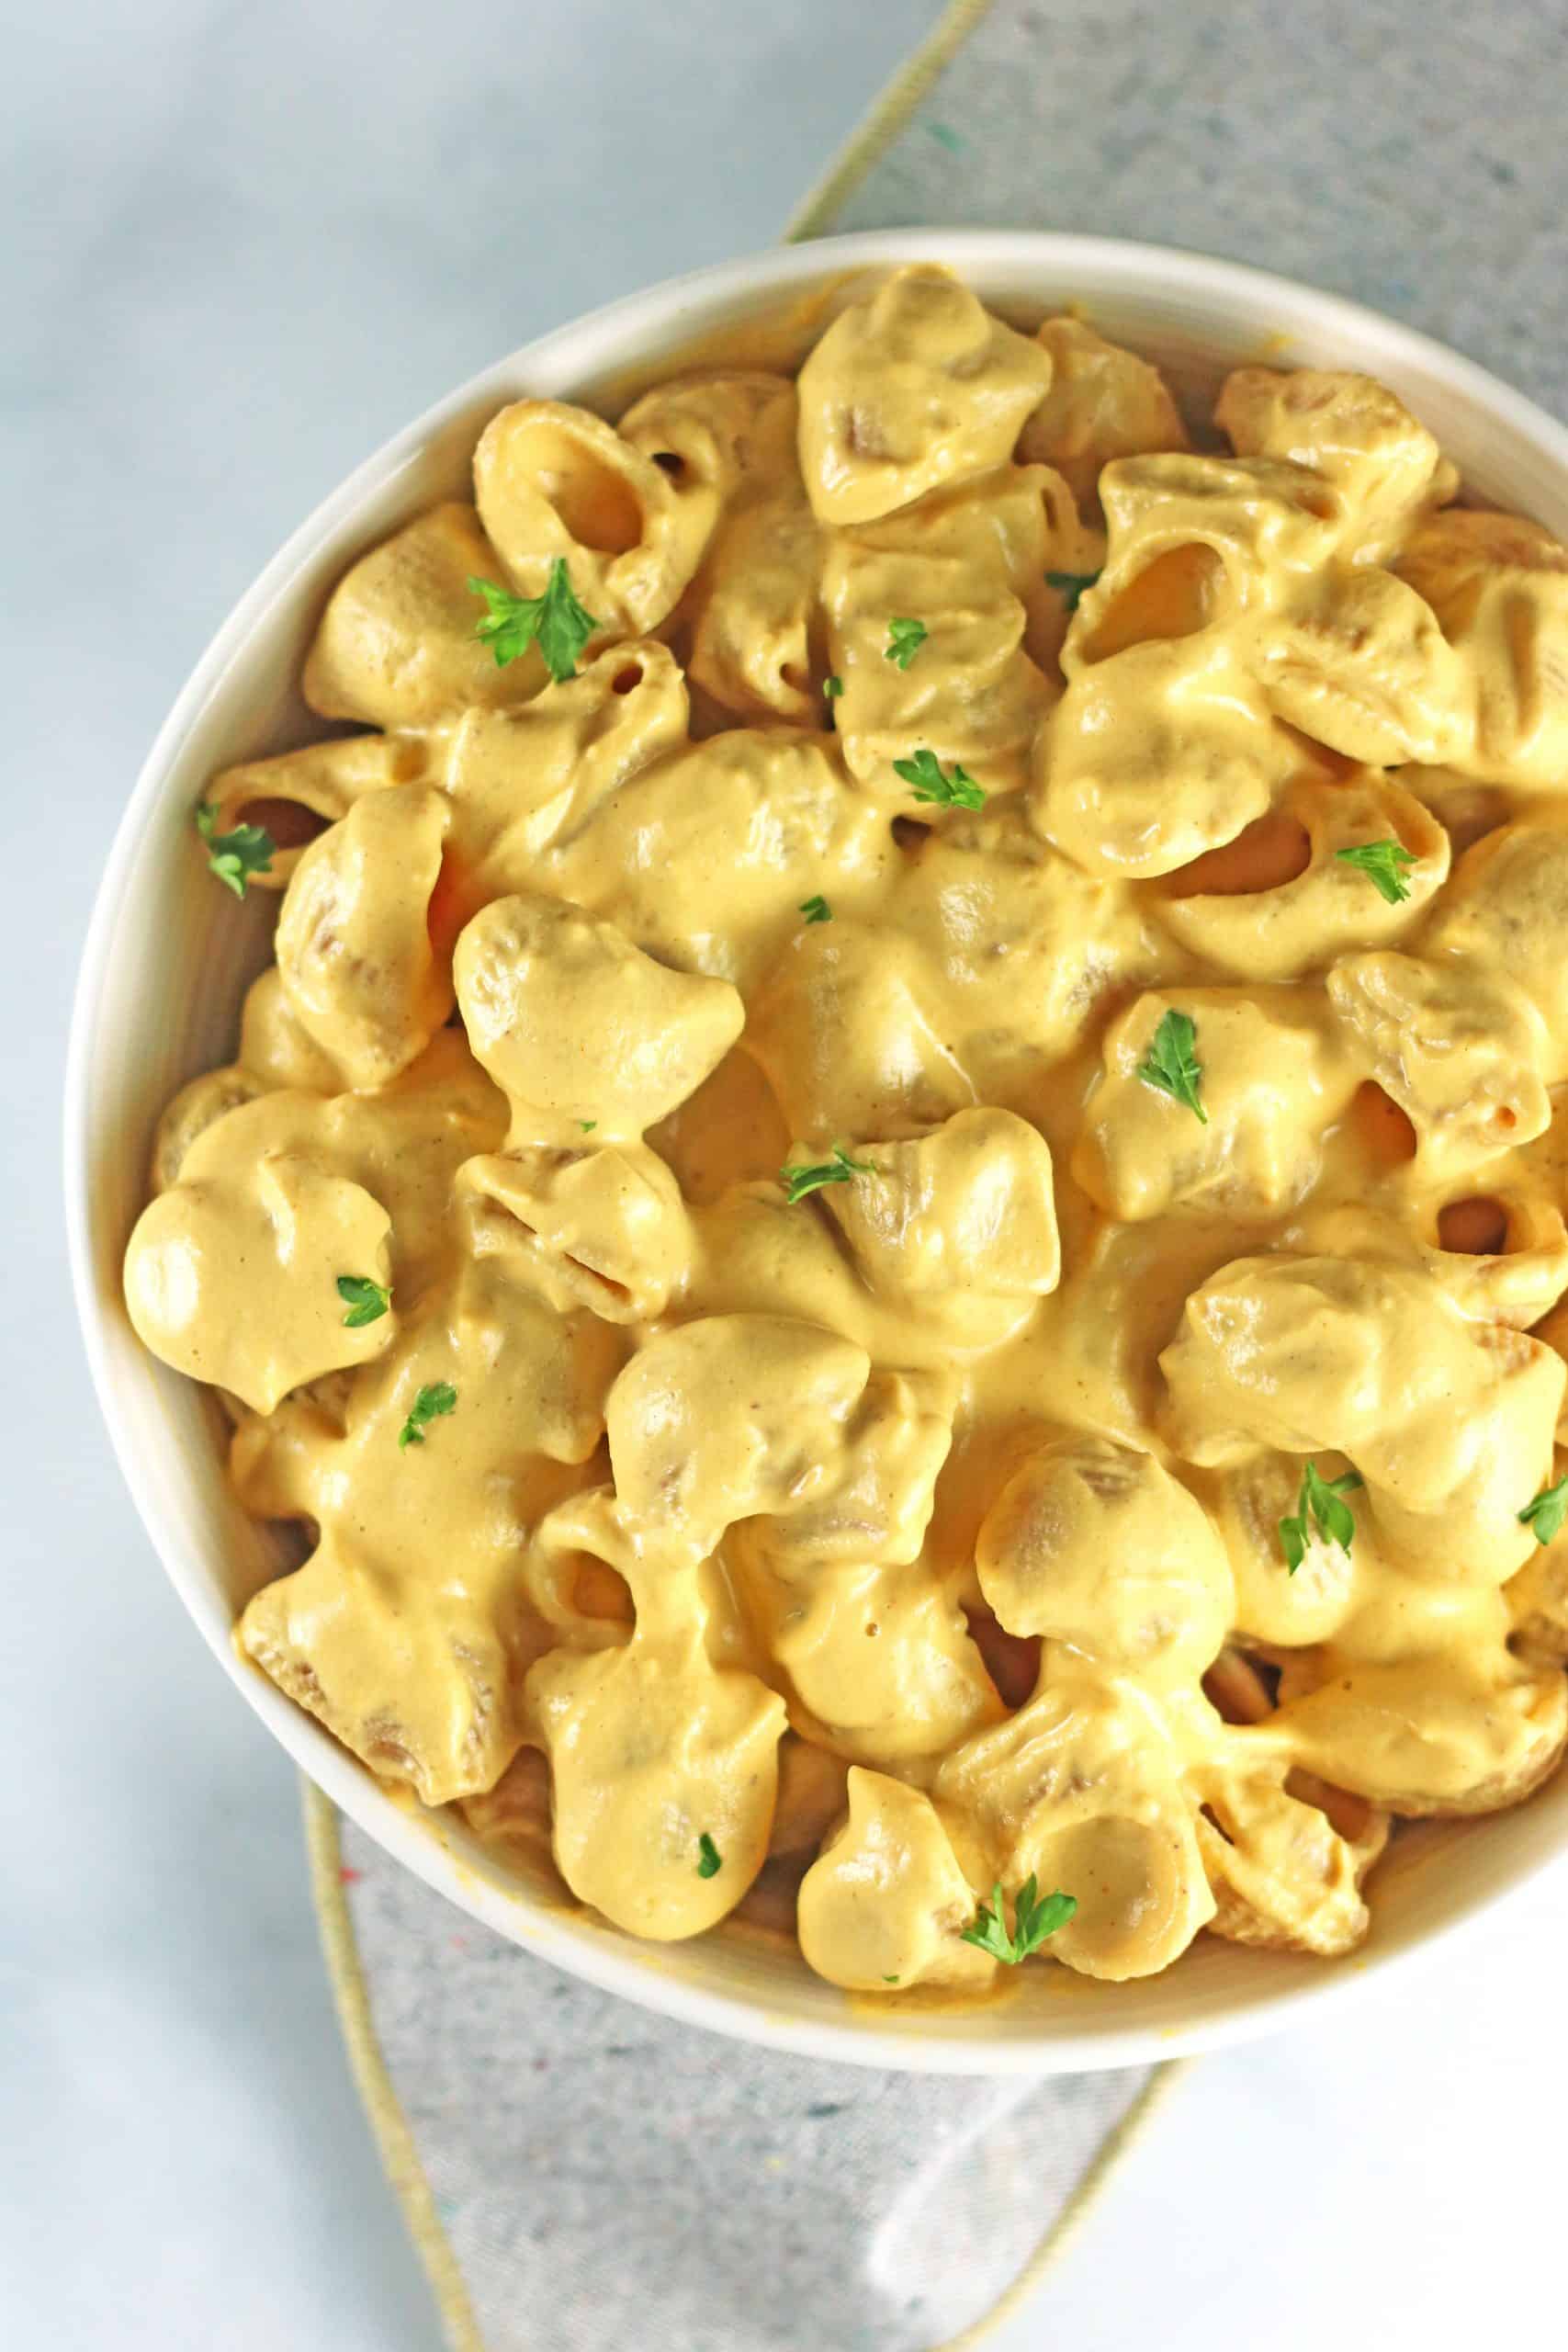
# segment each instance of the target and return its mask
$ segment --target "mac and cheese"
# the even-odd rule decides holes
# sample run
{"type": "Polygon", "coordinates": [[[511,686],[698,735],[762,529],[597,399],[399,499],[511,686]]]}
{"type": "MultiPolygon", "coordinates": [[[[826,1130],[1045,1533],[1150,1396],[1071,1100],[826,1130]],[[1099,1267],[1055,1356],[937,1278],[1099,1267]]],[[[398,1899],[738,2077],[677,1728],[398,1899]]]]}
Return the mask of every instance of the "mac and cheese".
{"type": "Polygon", "coordinates": [[[274,965],[248,993],[235,1062],[189,1085],[166,1112],[125,1277],[135,1328],[164,1361],[224,1392],[243,1505],[305,1530],[306,1556],[243,1610],[240,1648],[378,1773],[513,1849],[548,1848],[570,1894],[635,1935],[691,1937],[737,1910],[793,1925],[810,1966],[856,1992],[986,1988],[1031,1951],[1109,1980],[1163,1969],[1200,1933],[1335,1955],[1366,1931],[1365,1882],[1395,1818],[1513,1804],[1556,1766],[1568,1725],[1568,1487],[1554,1459],[1568,1349],[1567,1159],[1553,1094],[1568,1079],[1568,552],[1533,525],[1455,504],[1455,473],[1393,394],[1354,374],[1239,369],[1196,447],[1158,372],[1073,318],[1015,332],[942,270],[913,267],[850,292],[798,374],[699,369],[644,394],[615,424],[560,401],[517,401],[479,438],[472,500],[421,514],[354,565],[329,600],[303,667],[310,707],[366,729],[227,770],[200,820],[220,879],[282,891],[274,965]]]}

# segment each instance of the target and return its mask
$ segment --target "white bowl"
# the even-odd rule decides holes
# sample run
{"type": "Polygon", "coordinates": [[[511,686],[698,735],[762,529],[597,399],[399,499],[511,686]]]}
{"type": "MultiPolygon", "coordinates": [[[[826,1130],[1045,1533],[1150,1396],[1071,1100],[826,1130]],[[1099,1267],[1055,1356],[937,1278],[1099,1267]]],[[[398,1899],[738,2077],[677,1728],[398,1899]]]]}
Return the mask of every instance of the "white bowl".
{"type": "Polygon", "coordinates": [[[1433,430],[1483,499],[1531,515],[1568,538],[1568,432],[1472,363],[1357,306],[1249,269],[1177,252],[1077,236],[908,231],[826,241],[706,269],[620,301],[524,348],[470,381],[371,457],[291,537],[223,625],[174,707],[130,797],[93,913],[77,996],[67,1077],[65,1191],[76,1296],[99,1398],[138,1510],[175,1585],[225,1671],[301,1768],[372,1838],[454,1902],[544,1959],[656,2010],[779,2049],[901,2069],[1044,2073],[1131,2064],[1245,2037],[1317,2011],[1482,1913],[1568,1849],[1568,1772],[1519,1809],[1472,1823],[1433,1824],[1404,1833],[1373,1881],[1371,1936],[1352,1962],[1262,1954],[1205,1938],[1167,1974],[1122,1986],[1098,1985],[1061,1969],[1026,1970],[1008,2000],[964,2013],[853,2002],[810,1974],[797,1955],[722,1932],[682,1946],[644,1946],[583,1919],[496,1867],[454,1822],[423,1818],[391,1796],[230,1646],[236,1609],[282,1562],[272,1533],[246,1519],[226,1488],[212,1402],[141,1349],[121,1305],[121,1253],[144,1194],[151,1128],[176,1086],[232,1051],[241,989],[265,958],[271,906],[197,886],[189,814],[215,768],[310,735],[294,681],[324,594],[352,560],[423,504],[459,492],[477,429],[498,406],[521,395],[584,398],[677,363],[694,338],[764,318],[847,271],[928,258],[951,265],[987,300],[1026,320],[1070,303],[1188,379],[1211,379],[1238,361],[1355,367],[1390,383],[1433,430]]]}

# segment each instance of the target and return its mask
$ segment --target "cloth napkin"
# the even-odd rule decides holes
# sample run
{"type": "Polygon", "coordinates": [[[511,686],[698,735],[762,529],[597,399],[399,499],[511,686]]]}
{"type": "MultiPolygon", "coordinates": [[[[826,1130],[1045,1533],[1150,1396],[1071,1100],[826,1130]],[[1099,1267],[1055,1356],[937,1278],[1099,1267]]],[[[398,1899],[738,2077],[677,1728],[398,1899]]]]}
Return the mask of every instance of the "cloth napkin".
{"type": "Polygon", "coordinates": [[[356,2083],[457,2352],[955,2352],[1022,2299],[1179,2065],[1015,2082],[880,2072],[773,2054],[659,2018],[570,1979],[457,1912],[309,1789],[305,1808],[316,1906],[356,2083]]]}
{"type": "Polygon", "coordinates": [[[1568,11],[1552,0],[1293,0],[1290,9],[1238,6],[1226,0],[961,0],[788,224],[792,238],[920,223],[1043,229],[1148,240],[1249,263],[1363,301],[1460,349],[1562,416],[1568,403],[1568,163],[1562,97],[1568,84],[1568,11]]]}
{"type": "MultiPolygon", "coordinates": [[[[307,1810],[319,1908],[350,2052],[386,2161],[432,2278],[454,2352],[955,2352],[1032,2298],[1069,2231],[1179,2069],[1170,2066],[1040,2082],[904,2076],[777,2056],[663,2021],[570,1980],[466,1918],[383,1854],[310,1791],[307,1810]]],[[[1248,260],[1366,300],[1466,350],[1562,413],[1568,386],[1568,155],[1562,127],[1568,26],[1560,0],[1514,0],[1483,10],[1443,0],[1298,0],[1291,12],[1237,10],[1231,0],[958,0],[796,215],[791,235],[924,222],[1071,229],[1149,239],[1248,260]]]]}
{"type": "Polygon", "coordinates": [[[355,2072],[391,2180],[431,2278],[453,2352],[957,2352],[1028,2291],[1159,2094],[1179,2064],[1041,2081],[906,2075],[776,2055],[659,2018],[567,1977],[470,1919],[407,1872],[310,1788],[306,1796],[313,1883],[329,1965],[355,2072]]]}

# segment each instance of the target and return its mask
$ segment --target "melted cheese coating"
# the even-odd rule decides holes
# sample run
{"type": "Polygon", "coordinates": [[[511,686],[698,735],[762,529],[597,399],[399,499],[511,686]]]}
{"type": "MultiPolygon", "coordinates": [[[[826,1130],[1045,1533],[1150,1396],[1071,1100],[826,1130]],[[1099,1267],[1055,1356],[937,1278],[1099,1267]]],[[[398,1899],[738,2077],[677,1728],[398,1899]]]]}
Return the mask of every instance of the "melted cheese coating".
{"type": "Polygon", "coordinates": [[[125,1272],[130,1314],[149,1347],[229,1399],[233,1480],[249,1510],[302,1529],[309,1555],[244,1609],[238,1645],[366,1763],[521,1857],[548,1847],[572,1894],[634,1935],[694,1936],[737,1909],[788,1926],[824,1977],[881,1998],[922,1983],[983,1996],[1009,1973],[968,1931],[998,1882],[1075,1897],[1043,1957],[1112,1981],[1170,1965],[1198,1933],[1337,1955],[1366,1932],[1366,1881],[1396,1817],[1513,1804],[1556,1765],[1568,1726],[1568,1544],[1521,1514],[1555,1478],[1568,1344],[1568,1153],[1557,1091],[1568,1080],[1568,553],[1534,525],[1454,505],[1455,473],[1392,392],[1353,374],[1238,370],[1198,452],[1157,370],[1069,318],[1021,335],[940,269],[897,271],[841,306],[798,374],[708,368],[645,391],[618,425],[559,401],[515,401],[478,442],[474,502],[421,514],[354,565],[328,604],[303,670],[311,707],[373,729],[229,769],[211,787],[217,823],[272,831],[277,961],[247,995],[237,1057],[169,1105],[125,1272]],[[500,667],[476,636],[475,575],[536,598],[561,561],[593,625],[574,675],[554,684],[536,648],[500,667]],[[1191,1070],[1173,1080],[1167,1047],[1188,1023],[1191,1070]]]}

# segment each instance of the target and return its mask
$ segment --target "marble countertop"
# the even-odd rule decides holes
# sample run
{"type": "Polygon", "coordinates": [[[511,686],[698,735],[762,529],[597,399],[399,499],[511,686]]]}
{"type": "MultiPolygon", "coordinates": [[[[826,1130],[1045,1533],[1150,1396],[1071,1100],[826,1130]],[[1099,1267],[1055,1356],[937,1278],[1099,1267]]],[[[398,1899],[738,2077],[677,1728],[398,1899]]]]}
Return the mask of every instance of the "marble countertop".
{"type": "MultiPolygon", "coordinates": [[[[243,12],[210,0],[82,0],[73,10],[6,12],[14,129],[3,150],[9,480],[5,705],[12,713],[11,910],[3,939],[7,1084],[6,1628],[0,1656],[6,1868],[0,1877],[0,2340],[20,2351],[438,2351],[436,2323],[350,2085],[315,1944],[292,1771],[211,1666],[149,1552],[100,1433],[66,1295],[58,1207],[57,1091],[76,950],[108,833],[156,723],[213,627],[288,529],[365,451],[457,379],[544,326],[678,268],[767,243],[879,85],[939,13],[933,0],[802,0],[768,11],[703,0],[660,11],[606,0],[517,14],[290,0],[243,12]]],[[[1179,2088],[1049,2289],[1050,2338],[1088,2352],[1238,2341],[1282,2352],[1377,2340],[1444,2351],[1523,2333],[1557,2289],[1560,1961],[1568,1909],[1566,1870],[1411,1981],[1329,2027],[1200,2063],[1179,2088]]],[[[1039,2312],[1015,2320],[997,2352],[1044,2342],[1039,2312]]]]}

